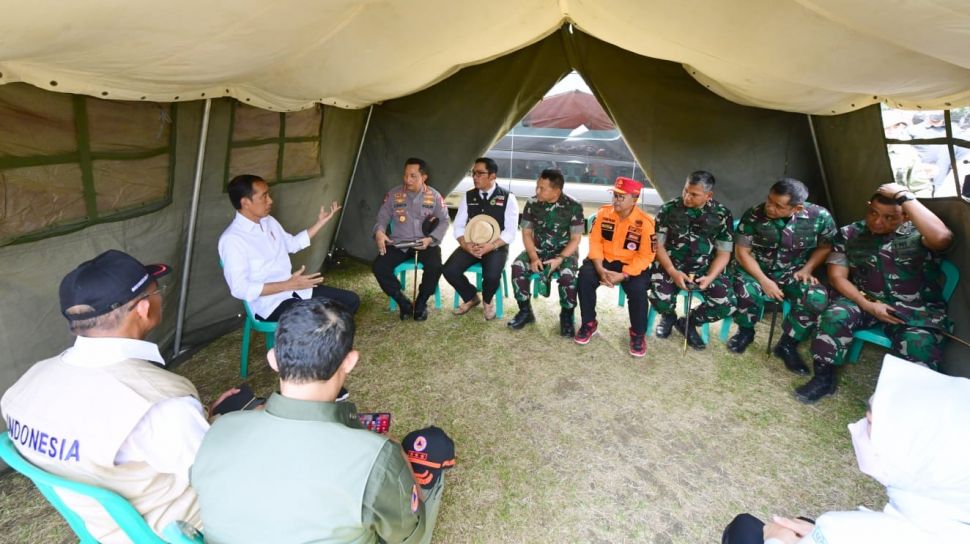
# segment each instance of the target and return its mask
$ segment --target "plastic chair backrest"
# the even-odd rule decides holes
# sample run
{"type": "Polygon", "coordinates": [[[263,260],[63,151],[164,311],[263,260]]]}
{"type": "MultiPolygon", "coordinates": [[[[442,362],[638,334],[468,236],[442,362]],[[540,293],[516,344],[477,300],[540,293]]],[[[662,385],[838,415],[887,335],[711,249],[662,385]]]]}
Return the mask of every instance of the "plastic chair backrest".
{"type": "Polygon", "coordinates": [[[941,263],[941,269],[945,277],[945,281],[942,291],[942,295],[945,301],[949,301],[959,281],[960,275],[959,271],[956,266],[950,260],[943,259],[941,263]]]}
{"type": "Polygon", "coordinates": [[[83,544],[97,544],[97,540],[88,532],[86,525],[81,517],[67,506],[55,491],[60,489],[86,496],[99,502],[127,536],[134,542],[149,544],[166,544],[166,542],[154,533],[137,510],[125,499],[116,493],[102,488],[69,480],[49,473],[35,466],[21,456],[6,432],[0,438],[0,458],[13,469],[30,479],[45,497],[65,519],[83,544]]]}

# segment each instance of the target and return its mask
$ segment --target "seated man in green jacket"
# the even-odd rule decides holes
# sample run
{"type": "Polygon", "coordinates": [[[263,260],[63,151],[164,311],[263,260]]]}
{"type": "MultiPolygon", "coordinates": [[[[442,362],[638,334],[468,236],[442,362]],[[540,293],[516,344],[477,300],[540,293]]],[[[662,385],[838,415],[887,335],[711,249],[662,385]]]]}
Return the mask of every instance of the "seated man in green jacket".
{"type": "Polygon", "coordinates": [[[354,323],[348,311],[328,300],[310,299],[295,303],[279,318],[275,349],[268,354],[270,365],[280,373],[280,392],[270,396],[263,411],[229,414],[220,418],[207,433],[191,471],[191,481],[199,497],[206,539],[209,543],[386,542],[430,542],[443,488],[442,468],[453,464],[453,444],[441,430],[433,427],[409,440],[409,456],[421,478],[419,487],[400,446],[382,435],[361,428],[353,403],[334,401],[360,355],[353,349],[354,323]],[[437,456],[444,449],[448,455],[437,456]]]}

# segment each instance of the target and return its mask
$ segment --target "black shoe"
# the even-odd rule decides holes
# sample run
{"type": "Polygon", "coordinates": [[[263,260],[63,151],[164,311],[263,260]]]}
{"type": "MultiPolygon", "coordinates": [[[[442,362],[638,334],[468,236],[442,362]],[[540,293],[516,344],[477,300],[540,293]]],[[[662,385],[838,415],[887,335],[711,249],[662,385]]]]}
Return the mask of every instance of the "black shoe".
{"type": "Polygon", "coordinates": [[[349,392],[345,387],[341,387],[337,397],[336,396],[335,402],[341,402],[347,400],[349,397],[349,392]]]}
{"type": "Polygon", "coordinates": [[[414,307],[414,321],[426,321],[428,318],[427,304],[425,300],[425,302],[418,302],[414,307]]]}
{"type": "Polygon", "coordinates": [[[574,309],[562,309],[560,315],[560,336],[571,338],[575,336],[574,313],[574,309]]]}
{"type": "Polygon", "coordinates": [[[508,327],[514,330],[520,330],[528,324],[535,322],[535,317],[529,304],[523,305],[520,304],[520,309],[513,319],[507,323],[508,327]]]}
{"type": "Polygon", "coordinates": [[[733,353],[742,354],[753,341],[755,336],[755,331],[753,327],[739,327],[738,331],[729,340],[727,344],[727,349],[733,353]]]}
{"type": "Polygon", "coordinates": [[[399,306],[400,318],[402,321],[411,318],[413,314],[413,307],[410,301],[403,296],[395,297],[395,300],[399,306]]]}
{"type": "Polygon", "coordinates": [[[797,342],[787,336],[780,340],[774,349],[773,354],[783,360],[786,368],[793,373],[800,375],[809,375],[809,370],[797,349],[797,342]]]}
{"type": "Polygon", "coordinates": [[[685,334],[686,322],[685,318],[678,318],[674,325],[677,331],[686,336],[688,345],[695,350],[705,350],[706,345],[697,331],[695,326],[692,323],[685,334]]]}
{"type": "Polygon", "coordinates": [[[661,320],[657,325],[655,331],[656,337],[663,339],[667,338],[671,335],[674,325],[677,320],[676,314],[661,314],[661,320]]]}
{"type": "Polygon", "coordinates": [[[815,367],[815,374],[810,381],[795,390],[795,396],[798,401],[807,404],[812,404],[825,397],[834,394],[837,388],[836,381],[835,369],[832,365],[825,363],[821,363],[816,360],[814,365],[815,367]]]}

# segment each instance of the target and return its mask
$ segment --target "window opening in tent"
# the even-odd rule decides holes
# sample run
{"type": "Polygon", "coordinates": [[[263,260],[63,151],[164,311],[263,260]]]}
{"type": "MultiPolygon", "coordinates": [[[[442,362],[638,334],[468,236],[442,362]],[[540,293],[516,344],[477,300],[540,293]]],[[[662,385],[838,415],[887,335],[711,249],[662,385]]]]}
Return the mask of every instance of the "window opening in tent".
{"type": "Polygon", "coordinates": [[[882,115],[887,153],[894,181],[906,186],[920,198],[936,198],[960,195],[970,198],[970,107],[948,110],[935,110],[913,111],[882,107],[882,115]]]}
{"type": "MultiPolygon", "coordinates": [[[[639,205],[647,212],[654,215],[663,202],[643,169],[637,162],[619,131],[578,73],[572,72],[550,89],[542,100],[484,154],[499,164],[498,184],[523,200],[534,195],[536,179],[545,168],[557,168],[562,171],[566,182],[565,192],[583,203],[588,215],[594,213],[602,205],[611,203],[611,194],[608,190],[618,176],[632,177],[645,185],[639,205]]],[[[462,195],[474,186],[468,174],[447,198],[449,206],[456,208],[462,195]]]]}

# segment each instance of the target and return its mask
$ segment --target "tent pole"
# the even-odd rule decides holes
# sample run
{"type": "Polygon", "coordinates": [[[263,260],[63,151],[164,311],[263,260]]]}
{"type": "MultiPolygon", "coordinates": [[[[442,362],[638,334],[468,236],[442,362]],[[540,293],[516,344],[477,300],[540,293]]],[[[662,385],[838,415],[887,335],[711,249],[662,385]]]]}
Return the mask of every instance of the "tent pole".
{"type": "MultiPolygon", "coordinates": [[[[834,206],[823,162],[821,155],[819,146],[811,114],[806,115],[810,131],[820,173],[827,201],[829,208],[833,208],[834,206]]],[[[831,210],[833,214],[834,216],[834,210],[831,210]]]]}
{"type": "Polygon", "coordinates": [[[187,299],[186,298],[191,268],[191,262],[198,211],[203,167],[209,123],[211,106],[211,98],[205,100],[203,117],[200,132],[200,138],[195,171],[186,245],[179,297],[174,345],[173,350],[173,357],[178,356],[181,351],[181,345],[187,299]]]}
{"type": "Polygon", "coordinates": [[[336,227],[331,245],[337,240],[341,229],[347,205],[358,166],[359,161],[369,127],[374,106],[372,104],[369,108],[364,128],[357,151],[348,186],[344,197],[342,210],[336,227]]]}

